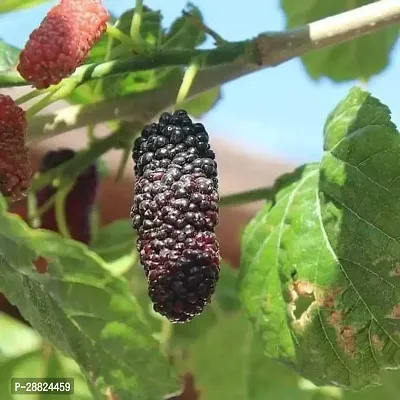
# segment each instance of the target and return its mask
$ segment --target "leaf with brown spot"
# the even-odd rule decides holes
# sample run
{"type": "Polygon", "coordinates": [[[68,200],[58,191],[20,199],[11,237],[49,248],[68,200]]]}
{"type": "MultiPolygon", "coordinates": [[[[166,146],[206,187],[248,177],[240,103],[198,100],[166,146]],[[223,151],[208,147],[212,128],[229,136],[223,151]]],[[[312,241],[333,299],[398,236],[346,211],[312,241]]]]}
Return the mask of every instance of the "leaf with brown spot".
{"type": "Polygon", "coordinates": [[[380,339],[377,334],[373,334],[371,337],[373,345],[377,352],[382,350],[384,346],[384,342],[380,340],[380,339]]]}
{"type": "Polygon", "coordinates": [[[366,91],[355,87],[328,117],[324,129],[324,155],[321,163],[304,166],[280,178],[275,185],[273,198],[247,227],[242,239],[242,254],[240,288],[242,300],[254,327],[262,335],[265,354],[270,358],[280,359],[292,366],[302,375],[317,385],[340,385],[357,390],[379,382],[382,369],[400,368],[400,313],[397,307],[400,303],[400,281],[396,273],[400,256],[400,163],[400,133],[391,121],[389,109],[366,91]]]}
{"type": "Polygon", "coordinates": [[[395,265],[397,266],[393,269],[394,270],[390,272],[390,275],[393,276],[400,277],[400,265],[395,265]]]}
{"type": "Polygon", "coordinates": [[[392,311],[391,316],[390,314],[390,318],[396,319],[400,319],[400,304],[396,304],[392,311]]]}
{"type": "Polygon", "coordinates": [[[343,322],[343,311],[337,310],[336,310],[331,313],[331,314],[327,319],[328,323],[333,327],[335,327],[343,322]]]}
{"type": "Polygon", "coordinates": [[[183,389],[181,393],[172,395],[169,395],[164,398],[164,400],[200,400],[200,391],[196,389],[195,378],[192,374],[188,373],[184,375],[183,380],[183,389]]]}
{"type": "Polygon", "coordinates": [[[356,355],[356,329],[350,326],[345,326],[342,328],[337,328],[338,336],[338,341],[343,349],[345,353],[346,353],[351,357],[355,357],[356,355]]]}

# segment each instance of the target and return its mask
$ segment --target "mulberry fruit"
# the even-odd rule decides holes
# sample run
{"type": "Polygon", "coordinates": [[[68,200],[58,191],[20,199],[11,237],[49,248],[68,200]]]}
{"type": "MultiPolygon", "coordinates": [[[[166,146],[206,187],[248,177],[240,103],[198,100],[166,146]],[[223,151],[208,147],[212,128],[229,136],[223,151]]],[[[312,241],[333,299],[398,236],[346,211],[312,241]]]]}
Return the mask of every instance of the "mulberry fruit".
{"type": "Polygon", "coordinates": [[[210,149],[209,138],[204,126],[199,123],[193,123],[184,110],[177,110],[172,114],[163,112],[158,122],[146,126],[135,142],[132,156],[135,163],[135,177],[134,200],[131,212],[133,226],[138,232],[137,246],[142,264],[148,281],[148,291],[155,311],[165,316],[172,322],[188,322],[201,312],[210,301],[219,277],[219,246],[215,233],[215,228],[218,223],[219,200],[217,170],[214,152],[210,149]]]}
{"type": "MultiPolygon", "coordinates": [[[[96,165],[91,165],[78,176],[74,184],[66,198],[65,209],[67,224],[68,228],[73,239],[89,245],[92,239],[91,220],[91,213],[97,197],[99,182],[99,175],[96,165]]],[[[62,164],[72,159],[76,153],[70,149],[60,149],[60,150],[48,152],[44,157],[40,168],[40,172],[45,172],[62,164]]],[[[58,231],[54,206],[52,207],[42,215],[41,228],[54,231],[58,231]]],[[[39,207],[43,206],[56,192],[56,187],[48,186],[37,192],[37,201],[39,207]]]]}
{"type": "Polygon", "coordinates": [[[39,27],[32,32],[26,45],[20,56],[20,61],[17,69],[23,78],[34,85],[38,89],[43,89],[59,83],[62,79],[71,75],[78,66],[82,65],[90,50],[106,30],[109,13],[103,5],[102,0],[61,0],[59,4],[51,9],[39,27]]]}
{"type": "Polygon", "coordinates": [[[0,192],[5,196],[15,201],[21,199],[29,188],[31,183],[32,173],[28,154],[28,150],[25,146],[27,122],[25,111],[15,103],[11,97],[0,94],[0,192]]]}

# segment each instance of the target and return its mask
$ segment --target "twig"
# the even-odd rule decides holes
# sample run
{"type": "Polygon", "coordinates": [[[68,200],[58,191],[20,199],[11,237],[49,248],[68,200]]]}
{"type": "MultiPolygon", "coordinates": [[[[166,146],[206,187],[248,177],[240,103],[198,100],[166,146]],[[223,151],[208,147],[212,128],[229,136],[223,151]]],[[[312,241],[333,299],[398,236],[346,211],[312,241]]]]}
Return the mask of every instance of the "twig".
{"type": "MultiPolygon", "coordinates": [[[[211,50],[192,50],[182,49],[160,50],[156,52],[150,57],[144,55],[120,59],[93,64],[87,64],[78,68],[74,74],[68,79],[74,81],[76,85],[82,84],[88,81],[131,72],[135,72],[148,70],[156,68],[186,66],[190,64],[194,58],[200,58],[205,60],[201,67],[207,67],[233,63],[240,58],[242,64],[243,63],[255,65],[258,61],[256,43],[249,41],[241,41],[243,42],[228,43],[222,47],[211,50]]],[[[21,77],[17,71],[12,71],[0,75],[0,87],[25,86],[29,84],[21,77]]]]}
{"type": "MultiPolygon", "coordinates": [[[[202,54],[206,60],[206,66],[214,66],[200,70],[187,98],[193,97],[207,90],[269,66],[274,66],[311,51],[354,39],[400,22],[400,0],[382,0],[377,2],[282,33],[260,35],[254,42],[231,43],[212,50],[200,51],[179,50],[162,52],[149,59],[141,57],[115,64],[105,63],[92,67],[85,66],[85,79],[98,78],[114,74],[173,65],[188,65],[196,54],[202,54]]],[[[181,83],[181,79],[172,79],[167,86],[145,92],[133,94],[110,101],[104,101],[94,104],[73,106],[54,113],[35,117],[31,122],[29,129],[29,140],[33,141],[52,136],[84,126],[116,119],[124,119],[136,121],[147,121],[174,104],[181,83]]],[[[0,84],[21,84],[20,78],[7,74],[0,77],[0,84]]]]}
{"type": "Polygon", "coordinates": [[[143,12],[143,0],[136,0],[136,3],[131,23],[130,31],[130,35],[132,38],[136,38],[140,40],[141,40],[140,31],[141,26],[142,22],[143,12]]]}
{"type": "MultiPolygon", "coordinates": [[[[52,183],[55,178],[63,179],[67,179],[72,182],[80,173],[91,165],[102,155],[119,144],[122,138],[122,134],[119,130],[108,136],[97,140],[87,149],[80,152],[72,159],[38,176],[38,178],[34,180],[30,190],[35,192],[52,183]]],[[[140,126],[136,124],[133,127],[133,132],[137,132],[140,126]]],[[[128,138],[124,137],[125,141],[128,138]]]]}
{"type": "Polygon", "coordinates": [[[183,10],[182,14],[186,17],[188,21],[199,29],[203,31],[214,39],[216,45],[222,45],[228,42],[224,39],[216,32],[203,23],[200,19],[188,12],[184,11],[183,10]]]}
{"type": "Polygon", "coordinates": [[[285,33],[269,34],[261,34],[258,38],[257,43],[260,54],[260,61],[263,66],[274,66],[312,51],[334,45],[340,44],[380,30],[386,27],[400,22],[400,0],[382,0],[333,16],[329,17],[289,31],[285,33]]]}

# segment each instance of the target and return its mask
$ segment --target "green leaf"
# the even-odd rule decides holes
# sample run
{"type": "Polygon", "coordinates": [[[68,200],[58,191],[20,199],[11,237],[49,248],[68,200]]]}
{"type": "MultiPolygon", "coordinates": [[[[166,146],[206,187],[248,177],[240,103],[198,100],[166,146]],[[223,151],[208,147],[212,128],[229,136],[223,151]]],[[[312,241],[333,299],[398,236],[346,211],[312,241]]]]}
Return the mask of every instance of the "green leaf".
{"type": "Polygon", "coordinates": [[[5,314],[0,314],[0,330],[1,334],[0,349],[0,360],[3,358],[13,358],[26,353],[38,351],[42,344],[42,339],[38,334],[29,327],[5,314]]]}
{"type": "MultiPolygon", "coordinates": [[[[78,87],[68,99],[74,103],[89,103],[106,99],[112,99],[133,93],[145,92],[162,86],[174,79],[179,80],[183,78],[183,68],[177,67],[163,68],[135,72],[107,78],[100,81],[89,82],[78,87]]],[[[166,34],[161,24],[162,16],[160,12],[144,7],[141,31],[144,39],[153,46],[161,45],[165,48],[178,48],[193,49],[204,42],[206,38],[205,31],[189,21],[188,17],[180,17],[174,22],[166,34]]],[[[211,90],[189,103],[189,107],[193,109],[193,116],[201,116],[211,108],[220,98],[219,88],[211,90]]],[[[105,35],[93,48],[86,62],[91,63],[104,62],[109,44],[109,38],[105,35]]],[[[132,51],[114,40],[111,44],[112,53],[109,60],[133,56],[132,51]]],[[[135,9],[128,9],[117,21],[116,26],[129,36],[132,17],[135,9]]],[[[202,21],[202,16],[198,8],[189,4],[188,11],[200,21],[202,21]]]]}
{"type": "MultiPolygon", "coordinates": [[[[89,82],[77,88],[68,99],[75,103],[89,103],[106,99],[110,99],[136,92],[140,92],[156,88],[166,82],[170,77],[169,73],[170,69],[140,71],[133,73],[122,74],[116,77],[111,77],[105,78],[100,81],[89,82]]],[[[112,52],[109,60],[120,58],[132,57],[133,53],[131,49],[127,48],[119,42],[111,39],[106,34],[94,47],[85,63],[97,63],[104,62],[106,58],[108,45],[111,45],[112,52]]],[[[141,35],[147,42],[153,45],[157,44],[160,34],[162,39],[163,31],[161,25],[162,16],[160,12],[144,7],[141,29],[141,35]]],[[[116,27],[129,36],[132,18],[134,14],[134,9],[129,9],[120,16],[116,23],[116,27]]]]}
{"type": "Polygon", "coordinates": [[[242,242],[242,271],[240,288],[242,299],[255,328],[262,334],[266,356],[288,362],[300,373],[318,385],[336,384],[356,389],[379,383],[381,369],[400,367],[399,311],[400,307],[399,259],[400,215],[398,196],[400,192],[398,159],[400,154],[400,136],[390,118],[390,110],[368,93],[355,87],[328,118],[325,127],[325,152],[321,164],[302,167],[291,176],[281,179],[276,186],[276,196],[247,227],[242,242]]]}
{"type": "Polygon", "coordinates": [[[321,209],[320,214],[324,227],[325,242],[330,253],[328,262],[337,275],[335,285],[342,290],[336,300],[335,311],[345,318],[341,324],[351,332],[353,358],[350,362],[343,361],[353,372],[357,372],[357,364],[368,362],[368,366],[360,378],[366,382],[373,381],[381,368],[400,366],[400,340],[397,335],[400,316],[397,312],[400,307],[400,290],[398,269],[400,220],[397,203],[397,199],[400,188],[397,179],[399,174],[398,159],[400,152],[400,135],[391,121],[389,109],[362,89],[355,88],[331,116],[325,128],[325,154],[321,166],[319,187],[322,193],[319,198],[321,209]]]}
{"type": "Polygon", "coordinates": [[[17,48],[6,43],[2,40],[0,38],[0,73],[8,71],[14,69],[18,63],[19,59],[20,49],[17,48]]]}
{"type": "MultiPolygon", "coordinates": [[[[212,400],[228,398],[234,400],[294,399],[299,400],[313,400],[315,393],[325,392],[328,388],[318,388],[310,383],[302,390],[301,385],[305,386],[302,379],[284,365],[268,359],[264,356],[261,341],[255,333],[242,310],[239,306],[226,312],[221,306],[227,299],[220,303],[226,292],[235,304],[239,304],[238,293],[234,290],[236,286],[237,272],[225,265],[221,269],[221,278],[216,291],[215,301],[204,313],[210,313],[210,309],[214,310],[214,319],[212,325],[204,325],[208,322],[203,318],[203,327],[199,322],[195,328],[200,332],[196,335],[188,334],[195,329],[191,326],[196,320],[201,321],[202,315],[188,324],[174,327],[173,335],[180,333],[178,337],[172,338],[176,343],[173,354],[180,364],[182,372],[189,372],[194,375],[196,386],[201,391],[201,398],[212,400]],[[183,359],[179,360],[180,353],[183,359]]],[[[339,389],[332,389],[337,395],[339,389]]]]}
{"type": "Polygon", "coordinates": [[[241,305],[237,290],[237,278],[238,274],[237,270],[224,261],[221,265],[220,278],[218,286],[216,291],[214,295],[214,304],[220,311],[218,312],[230,313],[235,312],[241,309],[241,305]]]}
{"type": "Polygon", "coordinates": [[[193,98],[182,103],[182,108],[186,109],[190,114],[196,118],[199,118],[212,109],[221,99],[221,87],[215,87],[208,90],[193,98]]]}
{"type": "MultiPolygon", "coordinates": [[[[282,219],[285,215],[287,209],[293,201],[301,201],[305,208],[304,214],[310,206],[305,200],[309,191],[314,189],[315,182],[318,178],[318,165],[310,165],[306,168],[302,167],[276,184],[277,193],[274,202],[267,203],[261,211],[250,223],[247,227],[242,238],[242,250],[240,291],[243,302],[256,330],[260,332],[264,340],[266,355],[270,358],[284,361],[293,365],[295,361],[295,348],[287,321],[286,310],[287,306],[282,293],[280,277],[277,266],[282,232],[286,224],[282,219]]],[[[312,210],[315,205],[310,205],[312,210]]]]}
{"type": "Polygon", "coordinates": [[[30,8],[38,5],[44,3],[49,2],[49,0],[2,0],[1,4],[0,5],[0,14],[2,13],[6,13],[26,8],[30,8]]]}
{"type": "MultiPolygon", "coordinates": [[[[0,359],[0,395],[2,400],[13,400],[16,398],[10,394],[10,383],[12,378],[19,378],[34,377],[41,366],[41,354],[39,350],[38,351],[28,352],[11,358],[4,359],[0,359]]],[[[29,400],[36,400],[37,396],[28,394],[23,397],[29,400]]]]}
{"type": "Polygon", "coordinates": [[[122,220],[117,220],[100,229],[94,241],[91,246],[91,250],[98,254],[105,261],[109,264],[108,269],[115,275],[121,275],[127,272],[130,267],[135,264],[137,260],[136,243],[136,238],[132,226],[132,222],[129,218],[122,220]]]}
{"type": "Polygon", "coordinates": [[[104,261],[80,243],[65,239],[54,233],[41,230],[31,230],[20,218],[0,209],[0,252],[1,256],[0,289],[40,334],[77,362],[88,379],[89,377],[99,395],[106,384],[111,386],[120,400],[136,398],[145,400],[157,398],[175,389],[175,379],[172,375],[167,359],[159,352],[159,344],[152,336],[152,330],[145,322],[140,307],[130,293],[129,286],[127,282],[110,274],[105,268],[104,261]],[[31,264],[39,255],[49,261],[48,274],[38,274],[31,264]]]}
{"type": "Polygon", "coordinates": [[[248,347],[248,359],[247,374],[248,378],[246,386],[249,400],[279,399],[288,400],[296,399],[297,400],[328,400],[341,399],[342,391],[338,388],[326,386],[318,387],[314,385],[310,382],[300,377],[292,370],[283,364],[265,357],[262,350],[262,343],[259,337],[254,333],[248,335],[248,340],[246,344],[248,347]]]}
{"type": "Polygon", "coordinates": [[[192,18],[188,17],[184,15],[176,19],[172,24],[165,37],[163,47],[168,48],[181,48],[192,49],[203,44],[206,40],[206,35],[204,30],[199,28],[197,24],[193,22],[193,18],[202,24],[203,18],[199,8],[190,3],[189,2],[186,12],[190,14],[192,18]]]}
{"type": "MultiPolygon", "coordinates": [[[[54,351],[52,347],[48,346],[48,348],[44,348],[44,350],[51,354],[46,354],[46,358],[42,362],[42,368],[43,372],[42,376],[48,378],[65,378],[66,376],[61,360],[58,356],[54,351]]],[[[56,400],[59,394],[51,394],[43,393],[38,396],[38,400],[45,400],[48,398],[51,400],[56,400]]],[[[73,395],[65,395],[62,397],[66,400],[72,400],[76,395],[75,390],[73,395]]]]}
{"type": "Polygon", "coordinates": [[[244,383],[246,371],[245,358],[248,342],[248,335],[253,335],[244,317],[238,318],[236,314],[231,316],[221,317],[219,323],[212,328],[207,329],[202,337],[186,352],[190,365],[189,371],[193,372],[196,379],[196,384],[201,390],[202,396],[208,400],[226,399],[239,400],[246,399],[246,387],[244,383]]]}
{"type": "Polygon", "coordinates": [[[72,359],[53,349],[52,357],[51,362],[48,363],[48,369],[50,377],[52,373],[51,367],[55,364],[56,369],[57,373],[61,377],[74,377],[74,394],[73,399],[77,398],[80,400],[86,400],[103,399],[103,396],[99,396],[93,386],[92,382],[88,381],[82,373],[80,369],[78,364],[72,359]]]}
{"type": "MultiPolygon", "coordinates": [[[[325,49],[315,51],[306,55],[302,56],[302,60],[310,77],[316,79],[326,76],[337,82],[357,79],[365,81],[384,70],[389,63],[390,54],[398,38],[398,27],[394,26],[343,44],[335,45],[325,49]]],[[[343,0],[327,1],[305,0],[300,2],[296,0],[281,0],[282,7],[285,13],[288,27],[293,28],[359,7],[373,2],[376,0],[343,0]]]]}
{"type": "MultiPolygon", "coordinates": [[[[5,315],[0,315],[0,330],[1,334],[0,351],[0,399],[11,400],[16,398],[10,394],[10,384],[11,378],[23,377],[40,378],[50,377],[55,378],[72,377],[74,380],[74,393],[73,398],[80,400],[90,400],[94,398],[90,396],[87,386],[86,381],[81,373],[79,368],[75,362],[69,358],[63,357],[50,346],[44,342],[36,332],[25,324],[11,318],[5,315]]],[[[55,395],[46,394],[44,399],[71,399],[71,395],[55,395]]],[[[25,398],[32,400],[42,399],[42,396],[30,395],[24,395],[25,398]]]]}
{"type": "Polygon", "coordinates": [[[381,375],[382,386],[380,386],[364,389],[366,390],[351,392],[349,391],[345,391],[342,396],[343,400],[362,400],[391,399],[395,399],[400,398],[400,371],[384,371],[381,375]]]}

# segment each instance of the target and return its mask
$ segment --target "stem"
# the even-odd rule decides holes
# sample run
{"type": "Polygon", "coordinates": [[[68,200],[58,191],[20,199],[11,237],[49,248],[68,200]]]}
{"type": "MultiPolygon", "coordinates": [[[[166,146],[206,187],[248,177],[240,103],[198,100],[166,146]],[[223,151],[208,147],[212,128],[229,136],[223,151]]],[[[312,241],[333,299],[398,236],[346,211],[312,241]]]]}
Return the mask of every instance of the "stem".
{"type": "Polygon", "coordinates": [[[173,327],[171,323],[165,318],[163,318],[161,327],[160,338],[160,349],[162,353],[167,354],[168,354],[169,342],[171,338],[171,336],[173,332],[173,327]]]}
{"type": "Polygon", "coordinates": [[[161,48],[163,39],[164,39],[164,33],[162,25],[160,24],[158,31],[156,44],[155,47],[157,50],[158,52],[160,48],[161,48]]]}
{"type": "MultiPolygon", "coordinates": [[[[233,63],[245,54],[245,58],[246,64],[250,63],[256,65],[257,57],[250,49],[256,50],[255,45],[248,41],[231,43],[211,51],[207,50],[159,50],[150,57],[146,56],[138,56],[94,64],[87,64],[78,68],[74,74],[69,79],[74,78],[77,86],[91,80],[133,72],[142,71],[165,67],[173,67],[189,65],[195,57],[202,57],[205,61],[202,66],[204,68],[224,64],[228,64],[233,63]]],[[[23,86],[27,84],[21,77],[17,76],[11,84],[8,74],[13,74],[13,72],[0,75],[0,87],[17,86],[23,86]]]]}
{"type": "Polygon", "coordinates": [[[34,192],[29,191],[27,197],[27,217],[29,224],[32,228],[36,228],[40,227],[41,222],[39,216],[38,218],[37,200],[35,195],[34,192]]]}
{"type": "Polygon", "coordinates": [[[254,202],[262,200],[269,200],[272,196],[273,189],[270,187],[262,188],[234,194],[225,196],[222,197],[220,201],[220,206],[223,207],[235,205],[241,205],[239,204],[254,202]]]}
{"type": "Polygon", "coordinates": [[[302,26],[282,33],[266,34],[261,34],[257,40],[258,49],[260,54],[260,64],[268,66],[275,66],[291,59],[316,50],[339,44],[373,33],[391,25],[396,24],[400,22],[400,2],[397,0],[380,0],[367,5],[302,26]]]}
{"type": "Polygon", "coordinates": [[[30,119],[34,117],[38,113],[42,110],[47,107],[54,102],[62,99],[70,95],[77,86],[79,81],[74,77],[69,77],[62,82],[58,85],[51,88],[47,90],[48,94],[30,107],[26,112],[27,118],[30,119]]]}
{"type": "Polygon", "coordinates": [[[87,130],[87,132],[88,142],[91,143],[95,142],[97,139],[95,135],[95,125],[88,125],[87,130]]]}
{"type": "Polygon", "coordinates": [[[66,212],[65,208],[66,202],[66,198],[73,184],[69,184],[64,187],[58,190],[55,196],[55,211],[57,226],[59,231],[61,235],[69,239],[73,239],[71,235],[68,228],[68,224],[66,218],[66,212]]]}
{"type": "Polygon", "coordinates": [[[137,40],[141,40],[140,31],[142,21],[143,11],[143,1],[141,0],[136,0],[136,3],[130,29],[130,34],[131,38],[133,38],[137,40]]]}
{"type": "Polygon", "coordinates": [[[195,78],[200,68],[200,61],[201,60],[197,59],[189,66],[184,75],[182,83],[177,96],[176,103],[179,104],[183,102],[186,98],[193,84],[195,78]]]}
{"type": "Polygon", "coordinates": [[[36,217],[39,218],[45,213],[50,210],[53,205],[55,202],[55,195],[53,195],[38,209],[36,217]]]}
{"type": "MultiPolygon", "coordinates": [[[[104,59],[106,61],[110,60],[113,46],[114,40],[112,36],[108,36],[106,51],[104,59]]],[[[98,80],[95,85],[94,90],[94,94],[99,95],[101,94],[101,91],[103,87],[103,82],[102,80],[98,80]]]]}
{"type": "Polygon", "coordinates": [[[128,147],[123,150],[123,152],[118,169],[115,180],[115,182],[119,182],[123,178],[127,165],[128,164],[131,152],[132,151],[130,147],[128,147]]]}
{"type": "Polygon", "coordinates": [[[195,26],[199,29],[203,31],[214,39],[216,45],[222,45],[228,42],[224,39],[216,32],[203,23],[200,19],[193,15],[185,11],[183,11],[184,16],[186,16],[189,22],[195,26]]]}
{"type": "MultiPolygon", "coordinates": [[[[109,35],[108,37],[106,51],[105,55],[104,60],[107,61],[110,59],[113,45],[114,41],[113,37],[109,35]]],[[[95,134],[95,124],[91,124],[93,125],[88,125],[88,131],[87,129],[89,143],[93,143],[96,139],[95,134]]],[[[94,94],[96,95],[100,95],[103,88],[103,82],[102,80],[98,80],[95,85],[94,88],[94,94]]]]}
{"type": "Polygon", "coordinates": [[[135,53],[142,54],[147,52],[147,49],[143,41],[132,38],[124,33],[119,29],[112,25],[108,23],[107,26],[107,34],[114,38],[118,40],[123,44],[132,49],[135,53]]]}
{"type": "Polygon", "coordinates": [[[120,141],[120,133],[118,132],[101,139],[96,140],[88,149],[79,153],[69,161],[40,175],[37,179],[35,179],[32,185],[31,190],[35,192],[48,185],[57,177],[61,178],[66,177],[70,181],[75,179],[80,173],[91,165],[103,154],[114,147],[120,141]]]}
{"type": "Polygon", "coordinates": [[[42,90],[33,90],[29,92],[28,92],[17,99],[15,100],[16,104],[20,105],[33,99],[39,96],[44,93],[46,93],[42,90]]]}
{"type": "Polygon", "coordinates": [[[49,93],[48,95],[41,99],[26,110],[26,114],[28,120],[34,117],[35,115],[48,106],[52,103],[52,93],[49,93]]]}

